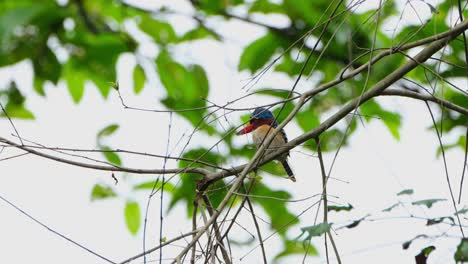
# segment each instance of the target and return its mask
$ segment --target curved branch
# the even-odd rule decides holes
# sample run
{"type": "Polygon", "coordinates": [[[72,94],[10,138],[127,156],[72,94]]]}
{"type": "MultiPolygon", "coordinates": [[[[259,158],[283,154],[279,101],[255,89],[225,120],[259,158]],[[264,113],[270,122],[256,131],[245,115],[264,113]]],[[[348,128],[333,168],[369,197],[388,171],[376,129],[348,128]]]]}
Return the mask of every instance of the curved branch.
{"type": "Polygon", "coordinates": [[[425,101],[430,101],[457,112],[464,115],[468,115],[468,109],[443,99],[437,97],[432,95],[418,93],[413,91],[408,90],[396,89],[388,89],[379,94],[382,96],[396,96],[407,97],[425,101]]]}
{"type": "Polygon", "coordinates": [[[26,147],[4,138],[0,136],[0,142],[4,143],[25,151],[32,154],[48,159],[63,163],[85,168],[107,171],[118,171],[139,174],[167,174],[190,173],[194,173],[204,175],[208,175],[212,173],[207,170],[200,168],[186,167],[188,168],[166,169],[141,169],[124,167],[115,165],[109,166],[97,165],[81,162],[66,159],[48,154],[26,147]]]}
{"type": "MultiPolygon", "coordinates": [[[[49,147],[33,141],[22,138],[25,142],[29,142],[37,145],[28,145],[24,144],[23,146],[31,149],[37,149],[54,151],[65,154],[72,155],[66,152],[70,152],[101,153],[122,153],[148,157],[157,158],[180,161],[186,161],[192,164],[199,164],[208,167],[216,169],[224,170],[224,168],[215,164],[211,164],[211,163],[200,160],[194,159],[175,156],[167,156],[155,154],[144,152],[139,152],[130,150],[122,149],[117,148],[117,149],[104,150],[102,149],[82,149],[62,147],[49,147]]],[[[15,147],[7,144],[1,146],[15,147]]]]}

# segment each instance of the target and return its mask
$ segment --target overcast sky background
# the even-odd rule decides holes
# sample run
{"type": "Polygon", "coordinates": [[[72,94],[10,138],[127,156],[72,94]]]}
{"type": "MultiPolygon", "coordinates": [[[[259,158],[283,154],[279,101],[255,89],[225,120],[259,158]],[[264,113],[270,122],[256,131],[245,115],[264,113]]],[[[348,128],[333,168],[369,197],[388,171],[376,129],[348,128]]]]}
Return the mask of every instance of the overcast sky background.
{"type": "MultiPolygon", "coordinates": [[[[430,263],[449,263],[459,240],[459,230],[445,225],[425,226],[425,221],[398,217],[412,214],[424,217],[433,217],[453,214],[442,160],[436,157],[438,142],[435,133],[427,128],[432,124],[424,103],[409,99],[387,97],[379,100],[386,108],[397,110],[403,115],[400,141],[396,141],[379,119],[360,126],[350,139],[349,145],[341,150],[331,176],[339,180],[329,180],[328,193],[337,196],[330,201],[342,204],[350,203],[356,208],[349,213],[329,214],[329,221],[339,224],[372,213],[374,218],[387,218],[379,221],[365,222],[356,228],[338,230],[335,239],[344,263],[413,263],[415,255],[425,246],[434,244],[438,249],[429,257],[430,263]],[[447,202],[437,204],[430,210],[420,207],[396,208],[391,215],[378,212],[400,200],[407,203],[425,198],[446,198],[447,202]],[[415,241],[408,250],[402,250],[401,244],[419,234],[438,234],[446,231],[455,238],[415,241]],[[409,188],[416,190],[413,196],[395,196],[400,191],[409,188]]],[[[139,201],[143,211],[148,196],[146,192],[134,193],[129,190],[133,184],[157,178],[151,175],[129,175],[117,173],[119,198],[90,203],[91,188],[97,183],[115,184],[109,172],[95,171],[71,166],[28,155],[22,157],[0,162],[0,195],[9,200],[52,228],[114,261],[121,261],[142,251],[142,230],[134,237],[127,231],[123,211],[126,199],[139,201]]],[[[116,93],[112,91],[107,101],[89,84],[81,103],[74,105],[64,83],[46,88],[47,98],[40,97],[32,89],[32,67],[28,61],[7,69],[0,69],[0,88],[15,80],[27,98],[27,107],[37,116],[35,121],[13,120],[21,136],[49,146],[89,149],[96,148],[96,132],[114,122],[122,126],[107,142],[111,147],[161,154],[165,153],[168,134],[169,114],[124,110],[116,93]]],[[[227,44],[206,40],[178,46],[176,60],[201,64],[207,71],[210,83],[209,100],[222,104],[246,94],[242,88],[249,75],[236,71],[239,56],[244,46],[264,33],[263,29],[238,22],[220,23],[221,19],[211,19],[210,24],[227,39],[227,44]]],[[[3,202],[0,202],[0,258],[3,263],[104,263],[96,257],[46,230],[3,202]]],[[[262,181],[272,188],[288,190],[296,200],[321,192],[321,178],[318,160],[297,150],[291,152],[291,163],[298,182],[294,183],[277,177],[264,177],[262,181]]],[[[129,105],[147,108],[164,109],[158,100],[165,97],[165,91],[153,73],[143,92],[137,96],[133,95],[131,75],[135,60],[131,55],[123,55],[118,64],[119,82],[123,96],[129,105]]],[[[164,217],[164,236],[169,239],[191,230],[191,225],[186,216],[185,205],[180,203],[164,217]]],[[[169,148],[174,156],[178,155],[182,145],[175,144],[181,138],[183,143],[191,132],[191,125],[174,114],[169,148]]],[[[457,195],[463,160],[463,151],[457,149],[447,151],[448,166],[453,188],[457,195]]],[[[152,200],[147,234],[149,246],[157,245],[159,237],[159,195],[152,200]]],[[[290,88],[293,81],[279,74],[264,75],[256,87],[290,88]]],[[[162,160],[146,159],[124,156],[124,165],[129,167],[162,168],[162,160]]],[[[146,6],[165,4],[184,13],[193,12],[185,1],[134,1],[146,6]]],[[[300,227],[313,224],[316,211],[315,206],[300,217],[301,223],[289,231],[290,238],[300,234],[300,227]]],[[[260,248],[239,260],[251,247],[239,248],[240,255],[234,257],[234,263],[257,263],[261,255],[260,248]]],[[[191,21],[181,16],[168,17],[179,34],[194,26],[191,21]]],[[[256,96],[241,101],[236,107],[253,106],[273,102],[275,98],[256,96]]],[[[267,253],[271,258],[282,249],[279,237],[274,236],[265,242],[267,253]]],[[[324,263],[323,238],[316,238],[311,241],[320,251],[320,256],[307,258],[306,263],[324,263]]],[[[216,140],[197,133],[189,148],[204,146],[216,140]]],[[[0,135],[12,138],[13,129],[6,119],[0,119],[0,135]]],[[[293,212],[300,213],[315,202],[316,198],[290,205],[293,212]]],[[[294,122],[285,127],[289,138],[296,138],[302,132],[294,122]]],[[[154,45],[145,44],[140,47],[141,52],[154,57],[158,51],[154,45]]],[[[253,230],[250,213],[244,212],[240,217],[240,223],[253,230]]],[[[429,8],[422,2],[414,1],[420,16],[428,15],[429,8]]],[[[175,256],[182,248],[171,246],[164,248],[164,257],[175,256]]],[[[313,80],[300,82],[298,92],[312,88],[313,80]]],[[[238,227],[233,239],[244,240],[249,236],[238,227]]],[[[229,116],[231,124],[240,124],[240,115],[245,113],[238,112],[229,116]]],[[[273,17],[266,21],[278,26],[288,22],[279,17],[273,17]]],[[[20,152],[6,148],[0,155],[0,159],[20,152]]],[[[282,263],[298,263],[303,256],[282,259],[282,263]]],[[[360,11],[377,6],[378,1],[367,1],[360,11]]],[[[236,144],[248,144],[252,141],[247,137],[238,137],[236,144]]],[[[326,168],[331,164],[334,153],[326,153],[325,158],[326,168]]],[[[262,225],[263,238],[273,231],[262,225]]],[[[452,142],[454,138],[450,135],[444,135],[444,142],[452,142]]],[[[406,9],[405,18],[414,15],[410,9],[406,9]]],[[[467,202],[468,194],[464,194],[461,207],[467,202]]],[[[172,168],[177,165],[169,160],[167,167],[172,168]]],[[[259,208],[255,211],[260,216],[266,216],[259,208]]],[[[136,27],[129,22],[128,28],[131,32],[136,27]]],[[[175,245],[183,246],[187,243],[182,240],[175,245]]],[[[152,254],[150,260],[157,260],[157,254],[152,254]]],[[[460,81],[459,85],[466,88],[466,82],[460,81]]],[[[387,21],[389,29],[393,26],[392,21],[387,21]]],[[[167,195],[165,199],[165,209],[169,200],[167,195]]],[[[254,19],[265,19],[263,15],[254,19]]],[[[245,162],[240,160],[235,165],[245,162]]]]}

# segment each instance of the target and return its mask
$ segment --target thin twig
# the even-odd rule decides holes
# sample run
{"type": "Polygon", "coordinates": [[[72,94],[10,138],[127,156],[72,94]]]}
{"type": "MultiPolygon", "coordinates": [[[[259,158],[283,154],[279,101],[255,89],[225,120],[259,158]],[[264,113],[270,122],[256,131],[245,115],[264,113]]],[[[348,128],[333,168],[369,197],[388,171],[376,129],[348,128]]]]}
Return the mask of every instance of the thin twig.
{"type": "MultiPolygon", "coordinates": [[[[254,209],[250,200],[248,196],[246,196],[246,200],[252,216],[257,233],[259,241],[261,248],[263,260],[264,264],[267,264],[266,254],[261,233],[260,228],[257,221],[256,216],[254,212],[254,209]]],[[[242,185],[244,192],[248,193],[247,192],[246,188],[242,185]]],[[[254,181],[255,181],[255,179],[251,180],[254,181]]]]}
{"type": "MultiPolygon", "coordinates": [[[[161,245],[163,241],[163,222],[164,216],[163,209],[164,187],[166,183],[165,180],[165,174],[162,174],[162,182],[160,196],[160,228],[159,233],[160,237],[159,239],[161,245]]],[[[173,113],[169,113],[169,121],[168,132],[166,148],[165,155],[166,157],[169,156],[169,150],[172,128],[173,117],[173,113]]],[[[160,250],[159,259],[159,263],[162,263],[163,252],[161,246],[160,250]]],[[[166,169],[167,162],[167,158],[164,158],[163,165],[163,170],[166,169]]],[[[155,193],[154,192],[156,185],[154,185],[151,193],[155,193]]],[[[150,195],[149,200],[152,196],[150,195]]]]}
{"type": "Polygon", "coordinates": [[[467,162],[468,154],[468,128],[466,129],[465,142],[465,152],[463,164],[462,174],[461,178],[459,196],[458,203],[460,204],[462,194],[462,190],[463,184],[466,168],[468,166],[467,162]]]}
{"type": "MultiPolygon", "coordinates": [[[[244,197],[238,209],[234,215],[230,223],[222,237],[223,240],[229,233],[237,218],[241,211],[244,207],[246,201],[246,197],[244,197]]],[[[245,193],[248,194],[249,194],[253,186],[255,181],[253,180],[252,179],[249,183],[249,184],[245,193]]]]}
{"type": "Polygon", "coordinates": [[[64,239],[81,248],[95,256],[109,263],[117,264],[113,261],[103,256],[83,245],[56,231],[32,216],[19,207],[14,204],[5,198],[1,195],[0,196],[0,200],[2,200],[6,203],[25,216],[33,221],[46,229],[56,235],[64,239]]]}
{"type": "MultiPolygon", "coordinates": [[[[462,32],[463,41],[464,45],[465,65],[468,66],[468,44],[466,34],[465,32],[462,32]]],[[[461,4],[461,0],[458,0],[457,3],[458,10],[459,16],[460,21],[462,22],[464,21],[463,14],[463,9],[461,4]]]]}
{"type": "MultiPolygon", "coordinates": [[[[225,247],[221,237],[220,230],[218,225],[215,220],[213,224],[215,235],[217,241],[217,245],[219,245],[224,260],[226,264],[230,264],[232,262],[231,261],[225,247]]],[[[202,197],[208,211],[211,217],[214,214],[213,207],[209,199],[206,195],[203,195],[202,197]]],[[[215,246],[214,255],[216,255],[216,247],[215,246]]]]}
{"type": "Polygon", "coordinates": [[[2,110],[2,111],[9,121],[9,122],[13,128],[17,136],[20,141],[21,145],[25,145],[24,144],[21,138],[17,129],[9,115],[1,102],[0,103],[0,107],[2,110]]]}
{"type": "MultiPolygon", "coordinates": [[[[322,154],[320,141],[319,137],[315,138],[315,139],[317,147],[317,153],[320,165],[322,178],[322,194],[323,198],[321,200],[325,201],[324,202],[324,214],[323,221],[324,223],[328,223],[328,199],[327,190],[326,186],[330,175],[327,176],[325,169],[323,158],[322,154]]],[[[329,263],[327,243],[327,235],[330,240],[336,257],[339,264],[341,264],[341,259],[335,242],[333,238],[332,234],[329,229],[324,236],[324,239],[326,255],[327,263],[329,263]]],[[[304,255],[303,263],[305,260],[306,255],[304,255]]],[[[319,202],[319,206],[320,208],[320,204],[319,202]]]]}
{"type": "Polygon", "coordinates": [[[438,104],[444,107],[452,110],[464,115],[468,115],[468,109],[448,101],[437,97],[431,94],[423,94],[416,92],[408,90],[397,89],[389,88],[384,91],[379,95],[384,96],[399,96],[411,98],[420,100],[425,101],[430,101],[438,104]]]}
{"type": "Polygon", "coordinates": [[[3,161],[12,159],[16,158],[30,154],[31,153],[26,153],[28,152],[19,154],[4,158],[1,158],[0,161],[3,161]]]}
{"type": "MultiPolygon", "coordinates": [[[[194,237],[196,233],[197,225],[197,214],[198,204],[198,200],[197,200],[193,202],[193,207],[192,226],[192,237],[194,237]]],[[[196,244],[194,244],[192,248],[192,250],[190,262],[191,264],[195,264],[196,252],[196,244]]]]}
{"type": "Polygon", "coordinates": [[[463,229],[461,225],[461,221],[458,212],[457,214],[457,209],[455,200],[453,192],[450,181],[447,164],[446,160],[444,147],[441,139],[440,136],[434,116],[431,109],[429,105],[430,104],[426,102],[427,107],[434,125],[434,127],[440,146],[444,165],[446,178],[448,187],[455,214],[457,218],[460,230],[463,237],[464,239],[464,233],[463,229]]]}
{"type": "Polygon", "coordinates": [[[198,168],[190,167],[186,168],[168,169],[163,170],[159,169],[140,169],[124,167],[115,165],[111,166],[107,166],[95,165],[87,163],[79,162],[62,158],[37,151],[33,149],[23,146],[2,137],[0,137],[0,142],[2,142],[23,150],[35,155],[48,159],[54,160],[58,162],[64,163],[76,166],[98,170],[109,171],[119,171],[132,173],[139,174],[154,174],[187,173],[193,173],[197,174],[206,175],[210,174],[210,172],[202,168],[198,168]]]}

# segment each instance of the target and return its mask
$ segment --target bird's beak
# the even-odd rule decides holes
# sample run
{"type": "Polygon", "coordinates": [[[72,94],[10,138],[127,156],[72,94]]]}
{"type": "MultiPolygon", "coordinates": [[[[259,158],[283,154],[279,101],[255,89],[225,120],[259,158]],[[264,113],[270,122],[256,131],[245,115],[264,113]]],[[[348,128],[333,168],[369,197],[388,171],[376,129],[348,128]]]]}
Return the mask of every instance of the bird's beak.
{"type": "Polygon", "coordinates": [[[237,131],[236,135],[241,135],[249,133],[253,131],[253,126],[254,125],[250,124],[248,125],[238,132],[237,131]]]}

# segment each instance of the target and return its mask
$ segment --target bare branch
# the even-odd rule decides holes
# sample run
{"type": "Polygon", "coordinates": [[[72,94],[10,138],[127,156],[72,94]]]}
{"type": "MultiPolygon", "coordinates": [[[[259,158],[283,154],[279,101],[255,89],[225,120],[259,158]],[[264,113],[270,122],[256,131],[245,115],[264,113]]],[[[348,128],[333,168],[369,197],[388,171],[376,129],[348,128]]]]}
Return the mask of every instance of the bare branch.
{"type": "Polygon", "coordinates": [[[426,101],[426,105],[430,114],[432,122],[433,122],[436,133],[437,138],[440,145],[442,155],[444,166],[446,179],[449,190],[450,195],[454,211],[454,215],[455,214],[458,221],[458,225],[462,235],[464,239],[465,237],[464,232],[462,227],[460,217],[457,208],[449,176],[447,164],[444,147],[441,138],[433,113],[428,103],[426,101]]]}
{"type": "Polygon", "coordinates": [[[18,144],[2,137],[0,137],[0,141],[7,144],[23,150],[27,152],[41,157],[59,162],[76,166],[86,168],[98,170],[109,171],[117,171],[133,173],[138,174],[168,174],[175,173],[173,174],[184,173],[193,173],[200,174],[205,176],[210,174],[210,172],[204,169],[200,168],[186,167],[188,168],[166,169],[140,169],[124,167],[115,165],[111,166],[94,165],[92,164],[74,161],[55,156],[40,152],[24,146],[18,144]]]}
{"type": "MultiPolygon", "coordinates": [[[[216,254],[216,249],[218,245],[219,245],[224,260],[226,264],[230,264],[231,262],[229,256],[222,240],[221,234],[220,233],[220,229],[217,223],[215,221],[213,224],[217,246],[215,246],[214,254],[216,254]]],[[[209,199],[206,195],[203,195],[202,197],[210,216],[212,216],[214,212],[213,209],[214,209],[209,199]]]]}
{"type": "Polygon", "coordinates": [[[458,203],[460,204],[462,193],[462,189],[467,165],[468,166],[467,162],[468,156],[468,128],[466,129],[465,140],[465,151],[463,165],[462,174],[461,178],[459,196],[458,203]]]}
{"type": "Polygon", "coordinates": [[[382,92],[380,95],[385,96],[399,96],[412,98],[424,101],[430,101],[438,104],[444,107],[452,110],[464,115],[468,115],[468,109],[465,108],[461,106],[455,104],[451,102],[437,97],[431,94],[428,94],[428,95],[408,90],[396,89],[389,88],[382,92]]]}
{"type": "MultiPolygon", "coordinates": [[[[328,178],[325,171],[324,161],[323,160],[320,142],[320,140],[318,137],[314,140],[316,141],[318,158],[319,158],[321,171],[322,179],[322,194],[324,206],[324,223],[328,223],[328,206],[327,193],[327,189],[326,185],[327,185],[328,178]]],[[[335,255],[339,264],[341,264],[341,259],[337,248],[332,235],[330,231],[328,230],[325,236],[325,248],[326,246],[326,235],[328,235],[335,253],[335,255]]],[[[328,261],[328,253],[327,255],[327,263],[328,261]]]]}
{"type": "Polygon", "coordinates": [[[2,110],[2,111],[9,121],[14,130],[20,141],[21,145],[25,145],[24,144],[21,138],[17,129],[12,120],[6,111],[6,110],[1,102],[0,103],[0,107],[2,110]]]}
{"type": "Polygon", "coordinates": [[[262,255],[264,264],[265,264],[269,263],[267,262],[265,250],[261,233],[260,228],[257,221],[252,204],[248,196],[247,195],[246,200],[248,205],[252,216],[257,233],[259,241],[259,243],[261,247],[262,255]]]}
{"type": "MultiPolygon", "coordinates": [[[[194,201],[193,206],[192,226],[192,236],[195,236],[197,231],[197,221],[196,221],[198,206],[198,199],[194,201]]],[[[195,264],[196,252],[196,244],[194,244],[192,248],[192,252],[190,262],[191,264],[195,264]]]]}

